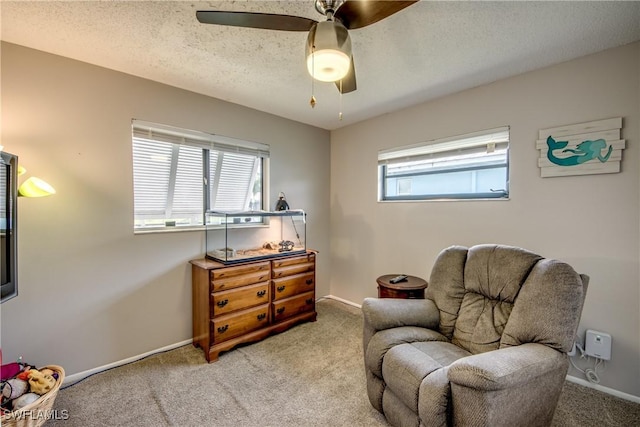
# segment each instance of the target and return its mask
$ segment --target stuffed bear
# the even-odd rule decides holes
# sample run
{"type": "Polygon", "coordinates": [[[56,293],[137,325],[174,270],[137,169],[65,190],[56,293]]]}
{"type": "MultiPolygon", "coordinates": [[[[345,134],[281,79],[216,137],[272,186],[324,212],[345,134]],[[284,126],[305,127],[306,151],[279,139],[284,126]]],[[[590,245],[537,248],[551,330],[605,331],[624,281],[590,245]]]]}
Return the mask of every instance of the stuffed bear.
{"type": "Polygon", "coordinates": [[[29,378],[30,391],[37,394],[42,395],[50,391],[54,386],[56,380],[50,375],[46,374],[34,369],[30,369],[28,378],[29,378]]]}

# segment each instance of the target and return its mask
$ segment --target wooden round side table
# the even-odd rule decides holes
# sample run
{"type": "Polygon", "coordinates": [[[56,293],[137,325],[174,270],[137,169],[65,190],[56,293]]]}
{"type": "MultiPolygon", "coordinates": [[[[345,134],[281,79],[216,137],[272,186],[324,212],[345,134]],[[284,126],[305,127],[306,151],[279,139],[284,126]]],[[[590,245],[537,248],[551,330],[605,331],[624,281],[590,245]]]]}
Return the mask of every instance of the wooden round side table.
{"type": "Polygon", "coordinates": [[[424,294],[428,284],[426,280],[415,276],[408,276],[406,281],[395,283],[390,283],[389,280],[399,275],[398,274],[382,275],[377,279],[378,289],[378,298],[391,298],[414,299],[424,299],[424,294]]]}

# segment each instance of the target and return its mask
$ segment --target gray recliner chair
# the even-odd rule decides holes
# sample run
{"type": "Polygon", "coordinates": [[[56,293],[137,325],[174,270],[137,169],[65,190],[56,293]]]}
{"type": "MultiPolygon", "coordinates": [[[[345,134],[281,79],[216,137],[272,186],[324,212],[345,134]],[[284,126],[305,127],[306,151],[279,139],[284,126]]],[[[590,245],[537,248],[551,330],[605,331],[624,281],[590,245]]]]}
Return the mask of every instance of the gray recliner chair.
{"type": "Polygon", "coordinates": [[[371,403],[393,426],[542,426],[550,424],[561,392],[569,364],[567,353],[571,350],[581,314],[589,278],[576,272],[566,263],[541,257],[524,249],[501,245],[479,245],[469,248],[455,246],[442,250],[434,265],[424,300],[366,298],[362,307],[364,317],[363,344],[368,396],[371,403]]]}

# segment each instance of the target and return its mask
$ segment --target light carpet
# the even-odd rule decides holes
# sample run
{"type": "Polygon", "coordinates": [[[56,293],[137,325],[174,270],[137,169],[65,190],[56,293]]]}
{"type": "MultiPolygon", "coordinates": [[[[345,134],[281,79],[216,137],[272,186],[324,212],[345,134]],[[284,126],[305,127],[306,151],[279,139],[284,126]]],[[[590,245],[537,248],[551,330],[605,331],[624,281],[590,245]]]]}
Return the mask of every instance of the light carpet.
{"type": "MultiPolygon", "coordinates": [[[[317,303],[318,321],[299,325],[285,332],[222,354],[216,363],[207,364],[201,350],[189,345],[92,376],[59,392],[54,408],[60,412],[66,409],[69,420],[49,420],[45,426],[85,427],[98,426],[167,426],[266,427],[361,426],[365,427],[388,426],[383,416],[373,409],[367,400],[362,351],[362,317],[360,309],[326,298],[317,303]]],[[[640,425],[640,405],[571,383],[566,384],[553,422],[553,426],[625,426],[640,425]]]]}

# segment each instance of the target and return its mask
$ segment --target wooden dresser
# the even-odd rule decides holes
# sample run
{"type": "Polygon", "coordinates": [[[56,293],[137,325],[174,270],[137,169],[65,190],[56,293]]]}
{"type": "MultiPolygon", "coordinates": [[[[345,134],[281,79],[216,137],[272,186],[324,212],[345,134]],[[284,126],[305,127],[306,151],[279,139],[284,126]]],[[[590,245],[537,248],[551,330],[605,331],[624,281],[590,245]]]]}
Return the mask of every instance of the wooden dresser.
{"type": "Polygon", "coordinates": [[[309,250],[306,254],[281,257],[269,260],[258,260],[240,264],[228,265],[206,259],[192,260],[193,339],[193,344],[203,349],[208,362],[217,361],[220,352],[229,350],[240,344],[260,340],[272,334],[284,331],[300,322],[316,320],[315,301],[315,270],[316,253],[309,250]]]}

